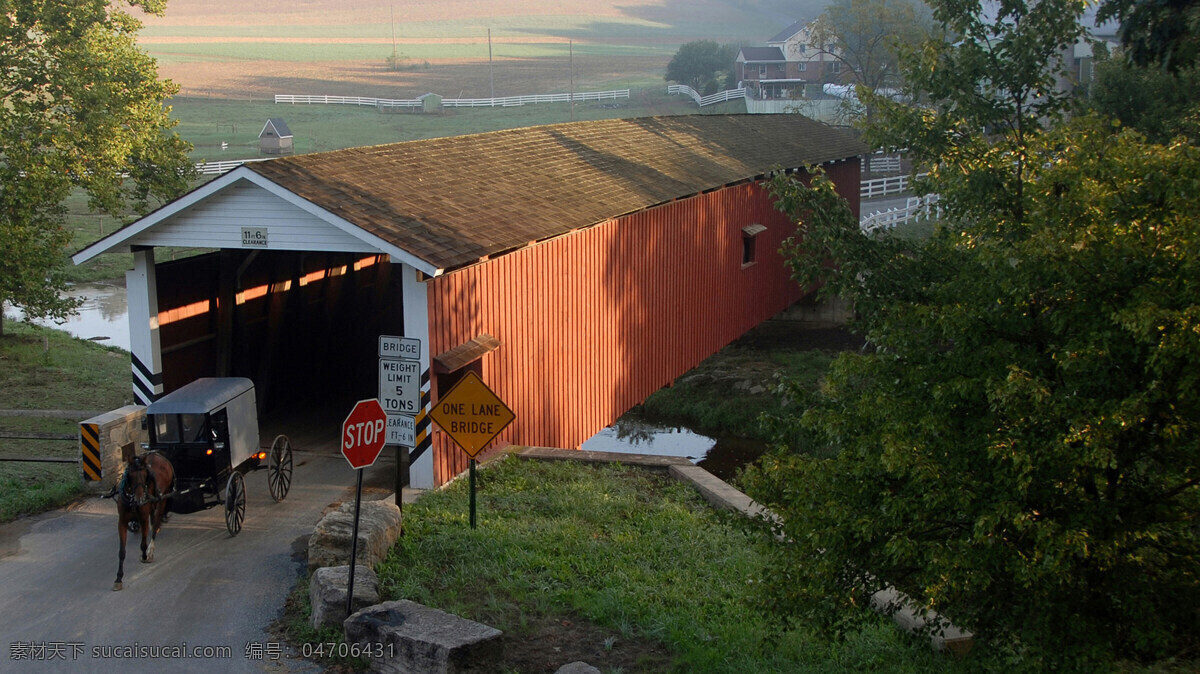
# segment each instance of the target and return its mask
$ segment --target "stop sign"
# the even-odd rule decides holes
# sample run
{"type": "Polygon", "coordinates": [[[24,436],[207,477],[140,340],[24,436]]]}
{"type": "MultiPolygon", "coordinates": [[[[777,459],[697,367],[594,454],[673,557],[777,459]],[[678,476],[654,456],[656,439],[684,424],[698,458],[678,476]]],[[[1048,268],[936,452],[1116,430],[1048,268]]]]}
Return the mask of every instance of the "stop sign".
{"type": "Polygon", "coordinates": [[[371,466],[376,460],[386,442],[386,414],[377,399],[367,399],[358,402],[344,421],[342,429],[341,444],[342,453],[353,468],[359,469],[371,466]]]}

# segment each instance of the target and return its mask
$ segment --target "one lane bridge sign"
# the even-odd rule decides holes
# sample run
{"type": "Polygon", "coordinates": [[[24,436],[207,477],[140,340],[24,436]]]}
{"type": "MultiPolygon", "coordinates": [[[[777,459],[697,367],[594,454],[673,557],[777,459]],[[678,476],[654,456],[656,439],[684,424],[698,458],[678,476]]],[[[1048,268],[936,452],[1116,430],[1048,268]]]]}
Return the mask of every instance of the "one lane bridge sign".
{"type": "Polygon", "coordinates": [[[464,377],[434,405],[430,415],[435,423],[455,441],[473,459],[502,431],[515,419],[515,415],[474,372],[468,371],[464,377]]]}

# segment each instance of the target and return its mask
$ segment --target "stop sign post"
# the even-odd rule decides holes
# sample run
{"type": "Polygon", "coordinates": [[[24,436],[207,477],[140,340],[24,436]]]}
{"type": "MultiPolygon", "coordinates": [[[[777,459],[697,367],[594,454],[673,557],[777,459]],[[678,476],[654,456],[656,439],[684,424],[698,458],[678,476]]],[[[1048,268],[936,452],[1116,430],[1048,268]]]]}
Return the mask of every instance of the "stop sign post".
{"type": "Polygon", "coordinates": [[[363,475],[363,469],[374,464],[386,442],[386,430],[387,416],[377,398],[358,401],[343,423],[341,439],[342,454],[358,473],[353,528],[351,556],[350,557],[347,593],[347,615],[353,614],[352,603],[358,536],[363,475]]]}

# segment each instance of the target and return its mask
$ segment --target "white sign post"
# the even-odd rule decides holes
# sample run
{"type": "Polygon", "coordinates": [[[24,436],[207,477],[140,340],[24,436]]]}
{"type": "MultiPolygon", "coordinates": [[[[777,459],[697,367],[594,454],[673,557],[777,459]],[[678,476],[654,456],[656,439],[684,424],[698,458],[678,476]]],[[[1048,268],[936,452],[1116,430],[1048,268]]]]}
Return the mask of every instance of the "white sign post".
{"type": "Polygon", "coordinates": [[[379,400],[388,416],[387,429],[387,444],[413,448],[415,444],[415,418],[421,408],[421,370],[420,365],[421,341],[415,338],[379,335],[379,400]]]}
{"type": "Polygon", "coordinates": [[[395,414],[388,414],[386,428],[386,445],[397,445],[411,448],[415,446],[415,418],[410,416],[395,414]]]}
{"type": "Polygon", "coordinates": [[[419,410],[421,382],[420,371],[420,362],[416,360],[394,359],[381,359],[379,363],[379,401],[388,415],[400,414],[415,417],[419,410]]]}
{"type": "Polygon", "coordinates": [[[409,479],[409,449],[416,446],[416,417],[421,410],[421,339],[407,337],[380,335],[378,344],[379,368],[379,400],[387,416],[385,444],[396,446],[395,503],[402,508],[402,489],[409,479]]]}
{"type": "Polygon", "coordinates": [[[420,359],[421,344],[419,339],[403,337],[380,335],[379,340],[379,358],[420,359]]]}

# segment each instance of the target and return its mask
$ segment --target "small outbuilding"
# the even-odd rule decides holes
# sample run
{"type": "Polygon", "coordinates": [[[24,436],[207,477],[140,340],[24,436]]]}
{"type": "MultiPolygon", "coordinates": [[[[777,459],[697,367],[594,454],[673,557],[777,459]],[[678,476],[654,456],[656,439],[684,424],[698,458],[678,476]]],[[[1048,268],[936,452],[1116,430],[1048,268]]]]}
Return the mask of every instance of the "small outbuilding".
{"type": "Polygon", "coordinates": [[[260,147],[260,152],[266,154],[290,154],[294,151],[293,140],[293,135],[285,121],[281,118],[269,118],[259,135],[260,147]]]}
{"type": "Polygon", "coordinates": [[[467,457],[431,421],[432,407],[469,371],[478,375],[517,416],[495,443],[575,448],[659,388],[804,295],[779,252],[784,240],[797,235],[797,225],[777,210],[764,181],[775,169],[806,176],[808,167],[819,165],[858,214],[861,143],[844,133],[799,115],[685,115],[570,123],[311,154],[253,163],[224,174],[74,255],[76,264],[117,249],[134,252],[134,268],[127,276],[135,394],[144,404],[201,376],[244,376],[253,380],[263,409],[331,418],[323,424],[333,434],[355,401],[379,395],[381,334],[415,341],[407,376],[418,397],[409,421],[413,487],[441,485],[467,467],[467,457]],[[155,263],[156,247],[207,248],[215,252],[155,263]]]}

